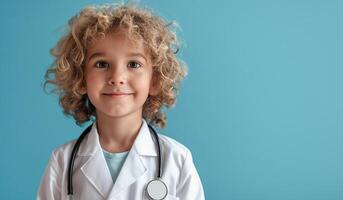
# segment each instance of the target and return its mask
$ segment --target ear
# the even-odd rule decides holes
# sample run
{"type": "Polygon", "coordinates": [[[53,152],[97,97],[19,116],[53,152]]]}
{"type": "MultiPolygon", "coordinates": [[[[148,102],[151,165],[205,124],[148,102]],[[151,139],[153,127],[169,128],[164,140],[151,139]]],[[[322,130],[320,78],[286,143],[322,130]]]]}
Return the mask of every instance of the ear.
{"type": "Polygon", "coordinates": [[[87,93],[87,90],[85,86],[82,86],[81,88],[80,86],[79,93],[83,95],[87,93]]]}
{"type": "Polygon", "coordinates": [[[153,77],[150,84],[149,95],[154,96],[156,96],[160,91],[160,85],[158,81],[156,80],[156,76],[153,76],[153,77]]]}

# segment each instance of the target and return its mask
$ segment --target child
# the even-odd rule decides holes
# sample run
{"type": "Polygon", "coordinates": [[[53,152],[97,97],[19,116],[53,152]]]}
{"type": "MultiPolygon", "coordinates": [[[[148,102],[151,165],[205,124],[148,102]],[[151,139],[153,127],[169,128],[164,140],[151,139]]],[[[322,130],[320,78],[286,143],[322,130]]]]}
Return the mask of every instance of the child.
{"type": "Polygon", "coordinates": [[[44,87],[48,83],[54,84],[57,88],[52,90],[60,95],[60,104],[63,108],[65,114],[73,117],[78,125],[91,120],[92,124],[85,132],[86,134],[80,145],[73,162],[71,158],[76,139],[53,150],[38,191],[37,198],[46,200],[71,198],[84,200],[109,199],[123,200],[148,199],[164,199],[201,200],[205,198],[201,181],[192,160],[191,151],[178,142],[164,135],[154,135],[148,124],[164,128],[167,120],[161,110],[163,106],[169,107],[175,104],[179,84],[186,73],[184,66],[180,60],[176,57],[178,41],[174,32],[166,22],[160,17],[153,15],[151,11],[132,5],[103,5],[95,7],[87,7],[69,21],[69,30],[65,36],[61,38],[51,52],[55,59],[53,67],[46,72],[44,87]],[[71,175],[67,172],[70,167],[71,175]],[[48,75],[54,75],[53,79],[48,75]]]}

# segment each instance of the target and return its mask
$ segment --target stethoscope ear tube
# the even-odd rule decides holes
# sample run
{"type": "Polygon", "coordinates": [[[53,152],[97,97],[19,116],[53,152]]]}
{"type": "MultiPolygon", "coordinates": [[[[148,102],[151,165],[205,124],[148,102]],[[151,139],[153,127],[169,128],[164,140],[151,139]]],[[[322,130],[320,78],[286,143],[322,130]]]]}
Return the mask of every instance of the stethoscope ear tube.
{"type": "Polygon", "coordinates": [[[72,153],[70,157],[68,169],[68,193],[67,193],[70,198],[72,197],[73,193],[72,179],[72,175],[74,163],[75,158],[81,143],[84,137],[90,132],[92,125],[92,124],[86,128],[77,140],[73,148],[72,153]]]}

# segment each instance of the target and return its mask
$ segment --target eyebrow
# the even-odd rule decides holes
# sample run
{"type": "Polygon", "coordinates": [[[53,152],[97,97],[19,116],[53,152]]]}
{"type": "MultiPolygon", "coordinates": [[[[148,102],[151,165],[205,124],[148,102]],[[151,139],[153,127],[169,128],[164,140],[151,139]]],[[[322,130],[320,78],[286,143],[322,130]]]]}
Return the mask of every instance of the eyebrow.
{"type": "MultiPolygon", "coordinates": [[[[142,57],[147,63],[147,59],[142,53],[134,52],[130,52],[125,56],[132,57],[142,57]]],[[[103,52],[96,52],[94,53],[86,60],[89,61],[94,58],[98,56],[103,56],[106,54],[103,52]]]]}
{"type": "Polygon", "coordinates": [[[135,52],[130,52],[132,53],[128,53],[127,56],[132,57],[142,57],[146,62],[147,60],[147,58],[145,57],[146,56],[141,53],[136,52],[138,53],[135,52]]]}
{"type": "Polygon", "coordinates": [[[87,57],[87,62],[94,58],[95,57],[105,55],[104,53],[100,52],[95,52],[97,53],[93,53],[88,59],[87,57]]]}

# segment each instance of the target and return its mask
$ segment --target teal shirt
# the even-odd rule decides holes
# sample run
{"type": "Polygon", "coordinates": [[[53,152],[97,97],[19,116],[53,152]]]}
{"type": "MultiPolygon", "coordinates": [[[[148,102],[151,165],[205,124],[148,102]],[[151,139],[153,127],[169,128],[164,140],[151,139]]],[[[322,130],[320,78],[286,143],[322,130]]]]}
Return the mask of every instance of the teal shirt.
{"type": "Polygon", "coordinates": [[[103,149],[104,156],[112,178],[114,184],[120,171],[124,163],[126,158],[129,151],[117,153],[112,153],[108,152],[103,149]]]}

